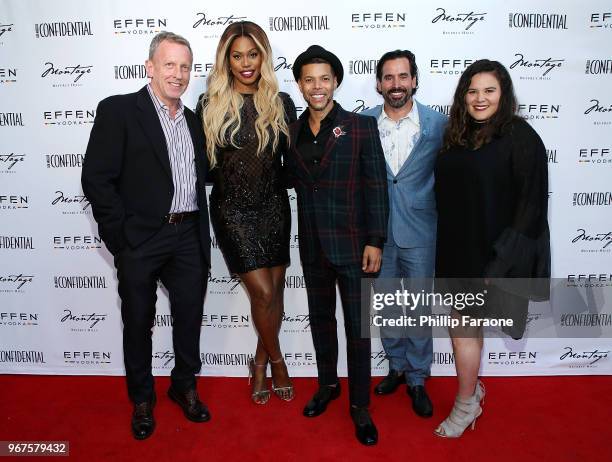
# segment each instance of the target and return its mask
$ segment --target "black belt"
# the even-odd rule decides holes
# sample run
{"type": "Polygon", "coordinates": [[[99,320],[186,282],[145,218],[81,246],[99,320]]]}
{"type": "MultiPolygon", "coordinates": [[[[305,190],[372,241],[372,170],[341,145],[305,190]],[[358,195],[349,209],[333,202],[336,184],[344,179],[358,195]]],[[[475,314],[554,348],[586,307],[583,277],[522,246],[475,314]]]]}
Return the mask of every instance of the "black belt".
{"type": "Polygon", "coordinates": [[[163,222],[171,224],[180,224],[185,220],[192,217],[196,217],[199,215],[199,211],[192,211],[188,212],[171,213],[163,217],[163,222]]]}

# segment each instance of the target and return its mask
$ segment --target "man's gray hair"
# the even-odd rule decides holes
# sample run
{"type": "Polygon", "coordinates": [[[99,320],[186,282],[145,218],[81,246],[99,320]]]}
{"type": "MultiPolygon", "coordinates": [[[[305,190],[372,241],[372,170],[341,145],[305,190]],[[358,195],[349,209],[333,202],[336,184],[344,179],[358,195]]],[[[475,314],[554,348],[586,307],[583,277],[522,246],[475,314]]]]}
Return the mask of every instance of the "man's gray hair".
{"type": "Polygon", "coordinates": [[[193,57],[193,53],[189,41],[183,37],[177,34],[171,32],[165,31],[161,31],[153,38],[150,45],[149,54],[149,60],[152,60],[156,50],[160,44],[164,41],[168,41],[186,46],[189,50],[193,57]]]}

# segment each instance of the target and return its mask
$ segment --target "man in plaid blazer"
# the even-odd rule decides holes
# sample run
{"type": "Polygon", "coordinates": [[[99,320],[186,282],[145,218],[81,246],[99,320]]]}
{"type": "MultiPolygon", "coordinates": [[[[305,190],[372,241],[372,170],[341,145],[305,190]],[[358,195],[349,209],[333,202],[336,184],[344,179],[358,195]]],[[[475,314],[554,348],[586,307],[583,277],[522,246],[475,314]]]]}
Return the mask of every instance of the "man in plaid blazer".
{"type": "Polygon", "coordinates": [[[345,111],[333,99],[333,94],[343,77],[342,65],[336,56],[319,46],[313,45],[296,59],[292,72],[309,107],[290,128],[291,148],[286,160],[288,177],[297,194],[300,253],[307,289],[311,329],[317,360],[319,389],[303,410],[306,417],[315,417],[324,412],[328,403],[340,395],[337,371],[338,351],[336,317],[336,282],[342,299],[347,347],[350,410],[359,442],[368,445],[376,444],[378,435],[368,411],[371,374],[371,347],[369,338],[363,338],[361,332],[361,279],[379,272],[384,242],[387,234],[388,202],[385,161],[375,118],[361,116],[345,111]]]}

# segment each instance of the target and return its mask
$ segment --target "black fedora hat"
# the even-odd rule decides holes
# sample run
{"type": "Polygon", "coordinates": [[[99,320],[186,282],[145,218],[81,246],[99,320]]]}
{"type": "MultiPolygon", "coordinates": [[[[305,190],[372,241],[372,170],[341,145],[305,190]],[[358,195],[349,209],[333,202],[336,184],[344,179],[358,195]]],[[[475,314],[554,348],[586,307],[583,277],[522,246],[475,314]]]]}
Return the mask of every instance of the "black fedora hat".
{"type": "Polygon", "coordinates": [[[339,86],[343,78],[343,67],[341,62],[337,56],[318,45],[311,45],[308,49],[300,54],[296,59],[293,65],[292,70],[296,81],[299,80],[302,66],[311,59],[318,58],[325,60],[329,63],[334,71],[339,86]]]}

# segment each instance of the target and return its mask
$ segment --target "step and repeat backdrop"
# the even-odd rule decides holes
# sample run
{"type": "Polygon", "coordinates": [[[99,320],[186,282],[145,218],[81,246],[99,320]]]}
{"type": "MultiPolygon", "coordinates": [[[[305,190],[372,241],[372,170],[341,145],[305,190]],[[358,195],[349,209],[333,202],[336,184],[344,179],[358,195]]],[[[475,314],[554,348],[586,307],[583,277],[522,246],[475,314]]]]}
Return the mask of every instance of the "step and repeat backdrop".
{"type": "MultiPolygon", "coordinates": [[[[550,181],[550,223],[552,232],[553,276],[581,287],[612,287],[612,91],[612,4],[608,1],[410,1],[354,1],[346,4],[315,0],[304,3],[274,1],[262,3],[240,0],[231,2],[163,1],[0,0],[0,373],[123,375],[120,309],[112,258],[98,236],[91,209],[80,187],[81,168],[98,101],[110,95],[134,92],[147,83],[144,64],[152,36],[163,29],[184,35],[193,44],[194,60],[190,86],[182,101],[194,109],[213,64],[215,47],[224,28],[233,21],[251,20],[265,28],[274,49],[274,63],[281,90],[289,92],[301,113],[305,104],[292,77],[291,66],[297,55],[312,44],[319,44],[339,55],[345,69],[345,79],[335,98],[346,109],[359,112],[382,102],[375,90],[375,69],[378,58],[387,50],[408,48],[416,54],[420,80],[417,100],[447,114],[460,73],[473,61],[482,58],[498,59],[510,69],[523,115],[538,132],[547,146],[550,181]]],[[[256,343],[247,297],[239,281],[229,274],[215,240],[202,328],[202,375],[242,376],[256,343]]],[[[612,374],[611,338],[532,338],[516,341],[501,337],[486,339],[482,370],[483,375],[612,374]]],[[[297,219],[293,223],[291,242],[292,263],[286,275],[285,315],[280,338],[292,376],[316,376],[316,362],[310,334],[304,281],[298,255],[297,219]]],[[[168,375],[174,363],[168,298],[160,286],[155,320],[153,365],[156,375],[168,375]]],[[[433,375],[454,375],[454,359],[448,338],[436,338],[433,375]]],[[[385,374],[387,366],[379,339],[373,339],[372,370],[375,375],[385,374]]],[[[577,316],[573,322],[612,324],[610,317],[577,316]]],[[[537,324],[543,316],[538,306],[533,304],[529,321],[537,324]]],[[[339,372],[346,375],[346,359],[341,353],[339,372]]],[[[340,351],[344,351],[344,336],[340,328],[340,351]]],[[[290,194],[295,218],[295,197],[290,194]]]]}

